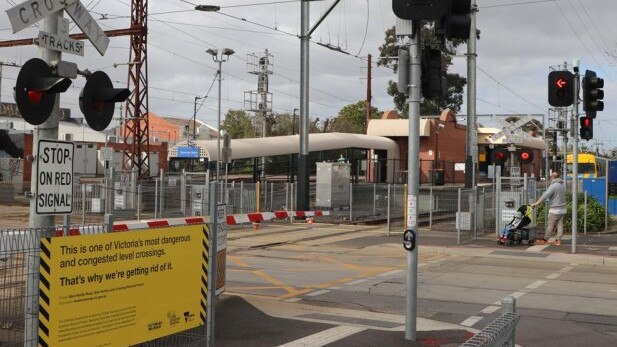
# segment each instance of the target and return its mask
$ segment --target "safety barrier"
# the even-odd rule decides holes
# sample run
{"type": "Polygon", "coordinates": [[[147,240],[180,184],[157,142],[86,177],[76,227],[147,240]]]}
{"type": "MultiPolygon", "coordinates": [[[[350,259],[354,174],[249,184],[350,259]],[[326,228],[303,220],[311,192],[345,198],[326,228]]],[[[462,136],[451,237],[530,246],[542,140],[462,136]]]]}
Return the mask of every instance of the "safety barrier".
{"type": "Polygon", "coordinates": [[[464,343],[459,347],[515,347],[515,328],[520,316],[515,313],[515,305],[516,299],[511,296],[502,299],[502,314],[496,319],[478,333],[464,343]]]}

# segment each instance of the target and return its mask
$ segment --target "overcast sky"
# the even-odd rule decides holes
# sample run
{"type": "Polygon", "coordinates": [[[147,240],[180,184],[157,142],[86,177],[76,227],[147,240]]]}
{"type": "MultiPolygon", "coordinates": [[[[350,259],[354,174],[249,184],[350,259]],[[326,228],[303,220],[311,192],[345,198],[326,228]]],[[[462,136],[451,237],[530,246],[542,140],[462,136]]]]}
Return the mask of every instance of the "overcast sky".
{"type": "MultiPolygon", "coordinates": [[[[247,55],[268,50],[273,56],[274,72],[270,80],[274,111],[291,113],[299,104],[300,41],[297,37],[300,23],[300,2],[285,0],[189,0],[149,0],[148,69],[150,111],[162,115],[192,117],[194,97],[207,95],[218,67],[205,51],[209,48],[232,48],[236,53],[229,62],[223,64],[222,110],[243,108],[244,91],[256,90],[256,77],[247,72],[247,55]],[[221,5],[220,13],[197,12],[193,10],[195,4],[221,5]]],[[[617,147],[617,119],[612,118],[617,105],[616,96],[617,26],[613,16],[617,13],[617,0],[477,0],[480,11],[476,20],[482,37],[478,44],[477,114],[510,113],[548,113],[547,92],[547,76],[550,67],[580,59],[582,71],[589,68],[605,79],[605,111],[598,113],[594,135],[608,148],[617,147]]],[[[314,34],[312,40],[338,47],[350,55],[333,51],[313,43],[310,47],[310,115],[322,119],[335,116],[342,107],[366,98],[367,54],[378,57],[385,30],[395,23],[390,0],[343,0],[314,34]]],[[[127,65],[113,67],[114,63],[126,63],[129,59],[129,44],[127,36],[113,38],[104,58],[87,42],[85,58],[66,54],[62,58],[77,63],[81,69],[102,70],[108,73],[118,86],[126,85],[127,65]]],[[[130,24],[130,0],[81,0],[104,30],[128,28],[130,24]]],[[[373,71],[373,104],[381,110],[393,109],[392,98],[386,94],[387,81],[396,77],[389,69],[374,66],[373,71]]],[[[22,63],[33,57],[41,57],[38,48],[33,46],[0,49],[0,61],[22,63]]],[[[6,40],[38,36],[38,28],[34,26],[13,35],[7,15],[2,13],[0,17],[0,40],[6,40]]],[[[216,126],[217,89],[215,84],[198,113],[198,118],[216,126]]],[[[81,116],[78,106],[78,94],[86,81],[80,77],[62,98],[61,106],[71,108],[74,116],[81,116]]],[[[1,97],[3,102],[13,102],[12,91],[18,69],[5,66],[2,76],[1,97]]],[[[311,5],[311,16],[313,23],[334,1],[313,1],[311,5]]],[[[465,58],[457,57],[452,71],[466,75],[465,58]]],[[[4,12],[23,0],[4,0],[0,5],[4,12]]],[[[465,53],[466,48],[461,46],[458,53],[465,53]]],[[[80,31],[75,26],[71,33],[80,31]]],[[[460,112],[466,114],[466,105],[460,112]]]]}

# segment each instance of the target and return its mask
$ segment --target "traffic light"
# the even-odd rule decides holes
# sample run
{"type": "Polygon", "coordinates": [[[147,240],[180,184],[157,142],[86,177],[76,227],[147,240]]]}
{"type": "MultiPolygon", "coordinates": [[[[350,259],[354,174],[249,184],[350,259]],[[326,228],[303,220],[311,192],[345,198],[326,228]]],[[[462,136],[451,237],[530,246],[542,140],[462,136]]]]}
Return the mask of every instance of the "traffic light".
{"type": "Polygon", "coordinates": [[[422,71],[421,73],[422,89],[421,87],[423,98],[430,99],[440,98],[444,96],[447,88],[446,86],[447,82],[442,70],[442,54],[439,49],[426,48],[422,51],[421,62],[421,67],[422,71]]]}
{"type": "Polygon", "coordinates": [[[520,163],[530,163],[533,161],[534,157],[533,151],[529,149],[523,149],[519,151],[518,152],[518,158],[520,163]]]}
{"type": "Polygon", "coordinates": [[[392,7],[395,15],[399,18],[409,20],[436,20],[444,16],[447,12],[449,8],[451,0],[392,0],[392,7]]]}
{"type": "Polygon", "coordinates": [[[125,88],[113,88],[113,84],[107,74],[101,71],[97,71],[87,76],[87,81],[80,95],[79,100],[80,108],[89,126],[93,129],[99,131],[106,129],[112,119],[116,102],[124,102],[130,95],[130,91],[125,88]]]}
{"type": "Polygon", "coordinates": [[[548,101],[551,106],[558,107],[566,107],[572,105],[574,100],[574,75],[568,71],[551,71],[548,76],[548,101]]]}
{"type": "Polygon", "coordinates": [[[582,82],[583,90],[583,109],[586,113],[586,117],[592,118],[596,118],[596,111],[604,111],[604,104],[602,100],[604,97],[604,92],[602,89],[604,86],[604,79],[597,77],[595,71],[586,70],[586,72],[582,82]]]}
{"type": "Polygon", "coordinates": [[[45,122],[50,116],[56,100],[56,94],[65,92],[72,83],[71,79],[54,76],[51,67],[42,59],[34,58],[29,60],[23,65],[18,74],[14,91],[14,96],[16,103],[21,115],[27,123],[34,125],[39,125],[45,122]]]}
{"type": "Polygon", "coordinates": [[[449,2],[450,4],[448,11],[445,14],[440,20],[436,22],[436,34],[444,36],[449,39],[462,39],[464,40],[469,39],[471,26],[471,19],[470,14],[472,11],[471,4],[471,0],[450,0],[442,2],[449,2]]]}
{"type": "Polygon", "coordinates": [[[510,154],[508,150],[503,148],[494,148],[496,149],[492,149],[490,156],[491,160],[491,163],[498,165],[502,165],[505,164],[508,159],[510,154]]]}
{"type": "Polygon", "coordinates": [[[589,117],[580,117],[580,138],[588,141],[592,139],[593,137],[593,119],[589,117]]]}

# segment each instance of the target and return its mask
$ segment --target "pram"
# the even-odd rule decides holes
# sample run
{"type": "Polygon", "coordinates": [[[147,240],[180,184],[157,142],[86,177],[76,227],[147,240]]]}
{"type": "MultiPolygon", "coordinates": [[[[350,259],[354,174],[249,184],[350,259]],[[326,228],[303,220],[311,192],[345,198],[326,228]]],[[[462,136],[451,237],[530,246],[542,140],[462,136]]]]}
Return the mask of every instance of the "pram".
{"type": "Polygon", "coordinates": [[[528,205],[522,205],[515,214],[511,222],[504,226],[499,235],[496,241],[500,244],[506,244],[510,246],[523,243],[521,242],[526,240],[528,245],[533,245],[535,241],[535,228],[530,228],[529,225],[531,223],[532,207],[528,205]]]}

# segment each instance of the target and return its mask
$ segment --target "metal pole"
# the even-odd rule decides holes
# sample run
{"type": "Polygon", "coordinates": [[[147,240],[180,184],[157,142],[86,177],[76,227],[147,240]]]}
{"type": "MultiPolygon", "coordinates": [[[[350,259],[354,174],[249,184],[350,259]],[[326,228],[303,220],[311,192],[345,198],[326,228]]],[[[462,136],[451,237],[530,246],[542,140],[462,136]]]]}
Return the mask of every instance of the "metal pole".
{"type": "Polygon", "coordinates": [[[605,231],[608,231],[608,218],[609,202],[609,198],[608,194],[609,190],[608,188],[609,184],[609,160],[606,160],[605,169],[605,217],[605,231]]]}
{"type": "Polygon", "coordinates": [[[387,232],[388,238],[390,235],[390,222],[391,202],[391,184],[388,183],[387,188],[387,232]]]}
{"type": "Polygon", "coordinates": [[[461,210],[461,190],[459,187],[457,197],[457,220],[456,224],[457,236],[457,245],[460,245],[461,241],[461,234],[460,236],[461,230],[462,219],[461,210]]]}
{"type": "Polygon", "coordinates": [[[353,183],[350,182],[349,184],[350,188],[349,193],[349,220],[350,222],[353,221],[353,183]]]}
{"type": "Polygon", "coordinates": [[[240,213],[244,213],[244,197],[243,192],[244,188],[243,185],[243,181],[241,181],[240,184],[240,213]]]}
{"type": "Polygon", "coordinates": [[[587,233],[587,197],[588,195],[586,189],[584,192],[584,226],[583,224],[584,230],[584,234],[586,237],[587,233]]]}
{"type": "Polygon", "coordinates": [[[372,212],[374,217],[376,214],[376,188],[377,184],[375,182],[373,185],[373,207],[372,212]]]}
{"type": "Polygon", "coordinates": [[[478,10],[476,0],[473,0],[470,16],[471,20],[469,39],[467,43],[467,75],[468,79],[467,94],[467,134],[466,145],[465,176],[465,188],[472,188],[475,184],[475,166],[478,160],[477,156],[476,133],[476,60],[477,56],[476,45],[477,34],[476,25],[476,14],[478,10]]]}
{"type": "Polygon", "coordinates": [[[198,96],[195,96],[194,101],[194,105],[193,124],[193,136],[192,140],[195,141],[196,141],[196,121],[197,105],[197,101],[202,98],[198,96]]]}
{"type": "Polygon", "coordinates": [[[405,337],[407,340],[416,341],[417,337],[417,290],[418,268],[418,250],[420,242],[417,223],[418,215],[417,203],[419,192],[419,179],[418,175],[419,169],[417,157],[419,157],[420,98],[421,94],[420,39],[421,21],[412,21],[413,33],[409,44],[410,66],[410,88],[408,101],[409,109],[408,165],[408,196],[406,208],[408,212],[407,219],[407,228],[413,230],[417,234],[416,246],[414,250],[407,252],[407,276],[406,299],[405,337]]]}
{"type": "Polygon", "coordinates": [[[162,168],[160,171],[160,185],[159,204],[160,202],[159,211],[159,218],[163,218],[164,216],[164,185],[165,187],[164,178],[164,173],[162,168]]]}
{"type": "Polygon", "coordinates": [[[274,196],[273,194],[274,188],[274,184],[272,181],[270,184],[270,211],[274,210],[273,209],[273,200],[274,196]]]}
{"type": "Polygon", "coordinates": [[[221,101],[222,79],[222,57],[218,62],[218,103],[217,126],[217,153],[216,176],[216,183],[220,182],[220,172],[221,150],[221,101]]]}
{"type": "MultiPolygon", "coordinates": [[[[32,275],[28,278],[26,293],[29,299],[26,300],[25,315],[25,322],[24,345],[35,344],[38,336],[37,331],[39,310],[38,303],[39,270],[40,262],[38,251],[33,251],[29,253],[28,269],[27,273],[32,275]]],[[[36,174],[37,170],[37,160],[35,159],[32,165],[31,182],[31,192],[33,193],[30,203],[29,223],[32,228],[42,228],[41,237],[52,237],[54,233],[53,227],[55,219],[55,215],[40,215],[36,214],[36,204],[38,195],[36,174]]],[[[42,139],[47,139],[58,140],[60,94],[56,94],[56,98],[54,106],[50,116],[45,122],[35,127],[33,134],[33,157],[37,159],[38,153],[38,141],[42,139]]],[[[58,22],[63,16],[64,11],[59,11],[48,16],[43,22],[42,29],[47,32],[52,33],[58,33],[58,22]]],[[[42,49],[42,57],[45,62],[50,63],[55,60],[61,60],[61,53],[48,49],[42,49]]]]}
{"type": "Polygon", "coordinates": [[[140,220],[141,218],[142,199],[142,185],[140,184],[138,185],[137,196],[137,219],[140,220]]]}
{"type": "Polygon", "coordinates": [[[159,191],[159,178],[155,178],[155,190],[154,209],[154,218],[157,218],[158,210],[159,191]]]}
{"type": "Polygon", "coordinates": [[[206,323],[207,337],[206,346],[214,346],[215,332],[215,310],[216,290],[217,266],[216,262],[217,248],[218,204],[219,193],[218,192],[219,187],[218,182],[210,182],[209,207],[209,231],[210,248],[208,258],[208,275],[207,312],[206,323]]]}
{"type": "Polygon", "coordinates": [[[578,222],[578,203],[577,199],[578,187],[578,113],[579,98],[578,100],[580,78],[578,66],[578,60],[576,60],[573,65],[574,69],[574,96],[572,118],[572,127],[571,132],[573,140],[573,161],[572,184],[572,247],[571,252],[576,254],[577,250],[578,222]]]}
{"type": "Polygon", "coordinates": [[[81,185],[82,189],[82,224],[85,224],[86,212],[86,188],[85,184],[83,184],[81,185]]]}
{"type": "Polygon", "coordinates": [[[298,191],[296,195],[298,209],[304,211],[308,210],[309,202],[309,137],[308,133],[309,121],[309,38],[310,4],[309,0],[301,0],[301,58],[300,99],[300,132],[300,152],[298,158],[298,191]]]}
{"type": "Polygon", "coordinates": [[[429,228],[432,228],[433,214],[434,197],[433,194],[433,186],[431,185],[429,189],[429,228]]]}

